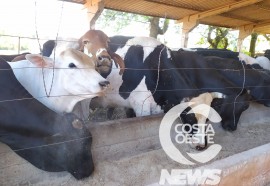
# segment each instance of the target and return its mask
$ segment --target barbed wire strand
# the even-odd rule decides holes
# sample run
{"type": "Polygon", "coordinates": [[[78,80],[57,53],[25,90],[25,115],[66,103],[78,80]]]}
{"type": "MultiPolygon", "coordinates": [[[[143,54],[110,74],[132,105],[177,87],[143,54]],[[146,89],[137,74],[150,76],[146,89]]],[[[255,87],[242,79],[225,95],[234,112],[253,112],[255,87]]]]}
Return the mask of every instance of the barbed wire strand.
{"type": "MultiPolygon", "coordinates": [[[[226,71],[239,72],[243,70],[244,69],[227,69],[211,68],[207,68],[191,67],[193,68],[185,67],[181,67],[177,68],[163,68],[162,71],[179,70],[211,70],[222,71],[226,71]]],[[[32,69],[40,69],[43,67],[32,67],[28,66],[30,67],[17,67],[6,69],[0,69],[0,71],[11,71],[15,70],[32,69]]],[[[81,70],[85,69],[85,70],[89,69],[93,69],[93,67],[82,67],[72,68],[72,69],[68,67],[55,67],[54,69],[57,70],[65,69],[68,70],[81,70]]],[[[160,69],[156,68],[124,68],[125,70],[144,71],[157,71],[160,69]]],[[[263,69],[255,69],[251,68],[249,69],[245,69],[245,71],[256,71],[261,72],[268,76],[270,76],[270,71],[263,69]]],[[[44,67],[44,69],[53,69],[52,67],[44,67]]],[[[119,68],[111,68],[114,70],[119,70],[119,68]]],[[[179,62],[181,62],[180,60],[179,62]]]]}
{"type": "MultiPolygon", "coordinates": [[[[195,88],[183,88],[173,89],[167,90],[169,89],[163,90],[165,89],[159,90],[155,90],[155,92],[165,92],[184,91],[199,91],[208,90],[210,89],[216,92],[221,91],[227,89],[238,89],[242,90],[243,87],[241,86],[237,86],[233,87],[213,87],[195,88]]],[[[81,97],[85,98],[85,96],[98,96],[99,93],[82,93],[80,94],[75,94],[63,95],[65,94],[57,95],[50,95],[50,98],[63,97],[75,97],[73,96],[81,97]]],[[[0,100],[0,103],[16,101],[20,101],[30,99],[38,99],[47,98],[47,96],[45,94],[44,96],[32,97],[19,98],[7,100],[0,100]]],[[[145,93],[149,92],[148,90],[146,91],[135,91],[117,92],[106,92],[106,94],[110,95],[129,94],[133,92],[141,93],[145,93]]],[[[261,85],[263,86],[248,86],[247,89],[250,88],[262,88],[269,87],[269,86],[264,85],[266,86],[261,85]]],[[[268,99],[255,99],[258,101],[265,101],[270,100],[270,98],[268,99]]],[[[100,92],[101,94],[103,93],[101,92],[100,92]]],[[[153,89],[152,91],[154,91],[153,89]]]]}
{"type": "Polygon", "coordinates": [[[34,16],[35,20],[34,18],[35,22],[35,29],[36,37],[39,47],[40,53],[42,53],[42,48],[40,43],[38,31],[37,24],[37,1],[35,1],[35,15],[34,16]]]}
{"type": "Polygon", "coordinates": [[[157,90],[160,77],[160,69],[161,59],[161,55],[162,51],[167,47],[164,45],[160,52],[159,56],[158,67],[157,71],[158,71],[156,83],[155,87],[152,93],[146,98],[144,100],[142,104],[141,112],[141,116],[143,113],[143,109],[145,101],[151,97],[155,95],[153,94],[155,94],[157,90]]]}
{"type": "MultiPolygon", "coordinates": [[[[55,42],[56,42],[56,46],[57,46],[59,33],[60,29],[60,27],[62,20],[64,5],[64,1],[62,1],[62,4],[61,8],[59,21],[57,30],[55,42]]],[[[54,81],[55,73],[55,68],[56,54],[55,56],[56,52],[55,48],[54,48],[53,63],[53,72],[51,84],[49,92],[50,93],[46,96],[50,96],[52,89],[54,81]]],[[[44,81],[45,83],[45,80],[44,81]]]]}
{"type": "Polygon", "coordinates": [[[241,61],[239,62],[241,63],[243,70],[243,78],[242,89],[241,90],[235,98],[234,101],[233,110],[234,122],[234,126],[238,125],[236,123],[235,111],[236,107],[235,103],[238,97],[242,94],[245,89],[246,75],[245,71],[245,67],[243,63],[245,62],[241,61]]]}
{"type": "MultiPolygon", "coordinates": [[[[192,67],[180,67],[178,68],[163,68],[162,71],[179,70],[211,70],[222,71],[226,71],[239,72],[243,70],[244,69],[224,69],[214,68],[192,67]]],[[[15,70],[32,69],[41,69],[42,67],[32,67],[28,66],[30,67],[16,67],[8,69],[0,69],[0,71],[11,71],[15,70]]],[[[160,69],[156,68],[124,68],[125,70],[144,71],[157,71],[160,69]]],[[[65,69],[68,70],[78,70],[89,69],[93,69],[93,67],[82,67],[72,68],[72,69],[68,67],[55,67],[54,69],[57,70],[65,69]]],[[[251,68],[249,69],[245,69],[245,71],[256,71],[261,72],[268,76],[270,76],[270,71],[263,69],[255,69],[251,68]]],[[[43,67],[45,69],[53,69],[52,67],[43,67]]],[[[114,70],[119,70],[119,68],[111,68],[114,70]]],[[[179,62],[181,62],[180,60],[179,62]]]]}
{"type": "MultiPolygon", "coordinates": [[[[0,33],[0,36],[9,37],[17,37],[29,39],[42,40],[47,40],[45,41],[51,40],[55,40],[53,39],[48,39],[32,38],[19,36],[9,35],[11,36],[7,35],[1,35],[0,33]]],[[[146,45],[140,45],[124,44],[127,46],[142,47],[144,47],[155,48],[155,47],[148,45],[150,46],[146,45]]],[[[58,41],[65,42],[75,42],[78,40],[72,39],[74,40],[66,39],[58,39],[58,41]]],[[[119,43],[110,42],[111,45],[120,46],[124,45],[123,44],[119,43]]],[[[177,50],[181,48],[175,48],[177,50]]],[[[148,37],[146,36],[140,36],[143,37],[148,37]]],[[[171,49],[173,49],[172,47],[171,49]]]]}
{"type": "MultiPolygon", "coordinates": [[[[37,38],[24,36],[17,36],[4,34],[0,34],[0,36],[7,37],[15,37],[19,38],[32,39],[37,39],[37,38]]],[[[68,39],[58,38],[58,41],[65,42],[75,42],[77,41],[73,38],[68,39]]],[[[175,50],[181,49],[181,47],[170,47],[170,49],[175,50]]],[[[110,42],[112,45],[121,46],[122,44],[110,42]]],[[[55,39],[51,39],[45,38],[47,39],[43,38],[45,39],[38,38],[38,39],[40,40],[44,40],[48,41],[49,40],[53,40],[55,39]]],[[[144,47],[154,47],[152,46],[145,46],[147,45],[143,46],[144,47]]],[[[127,45],[125,46],[132,46],[132,45],[125,44],[127,45]]],[[[164,38],[166,38],[166,35],[164,35],[164,38]]],[[[196,50],[196,48],[194,49],[190,49],[192,50],[196,50]]],[[[144,37],[148,37],[146,36],[141,36],[144,37]]],[[[136,47],[138,46],[133,46],[135,47],[136,47]]],[[[132,37],[134,36],[129,36],[132,37]]],[[[199,48],[201,47],[196,47],[199,48]]],[[[140,47],[139,45],[138,47],[140,47]]]]}
{"type": "MultiPolygon", "coordinates": [[[[43,84],[45,92],[47,97],[51,97],[50,96],[52,89],[54,81],[55,72],[54,67],[55,69],[55,51],[54,49],[53,64],[53,68],[51,83],[49,90],[48,92],[45,80],[44,67],[46,66],[45,64],[45,60],[43,56],[43,54],[40,43],[38,35],[37,24],[37,11],[36,0],[35,2],[35,24],[37,39],[39,44],[40,50],[41,55],[42,53],[42,72],[43,84]]],[[[56,39],[55,40],[57,46],[59,32],[62,19],[64,3],[64,1],[63,0],[61,8],[59,21],[56,35],[56,39]]]]}
{"type": "Polygon", "coordinates": [[[43,56],[43,48],[42,50],[41,46],[38,33],[37,22],[37,3],[35,0],[35,28],[37,40],[39,46],[40,52],[42,56],[42,65],[41,70],[42,68],[42,73],[43,87],[45,91],[47,97],[49,97],[49,95],[48,95],[45,81],[44,68],[42,67],[46,66],[45,64],[45,60],[43,56]]]}
{"type": "MultiPolygon", "coordinates": [[[[155,95],[153,94],[155,94],[158,87],[158,85],[160,77],[160,71],[161,59],[161,55],[163,51],[165,48],[167,49],[165,45],[163,45],[163,47],[160,52],[159,55],[159,56],[158,60],[159,58],[157,72],[158,72],[157,77],[156,84],[153,92],[146,98],[145,99],[142,104],[141,112],[141,116],[143,113],[143,109],[145,101],[151,97],[155,95]]],[[[164,34],[164,30],[165,24],[163,27],[163,36],[164,34]]],[[[166,21],[167,14],[165,14],[165,19],[166,21]]]]}

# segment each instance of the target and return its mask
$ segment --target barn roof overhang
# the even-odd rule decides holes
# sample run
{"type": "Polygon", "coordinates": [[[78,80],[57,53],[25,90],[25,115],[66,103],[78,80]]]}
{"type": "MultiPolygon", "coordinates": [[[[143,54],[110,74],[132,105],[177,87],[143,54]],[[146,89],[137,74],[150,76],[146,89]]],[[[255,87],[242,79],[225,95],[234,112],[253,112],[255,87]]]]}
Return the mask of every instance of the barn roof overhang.
{"type": "Polygon", "coordinates": [[[189,21],[192,22],[196,21],[198,23],[235,29],[246,28],[252,28],[252,31],[259,33],[266,34],[270,33],[270,0],[196,0],[123,0],[62,0],[65,1],[83,4],[87,7],[89,7],[95,4],[102,2],[103,8],[151,16],[160,17],[164,17],[175,20],[179,22],[189,21]]]}

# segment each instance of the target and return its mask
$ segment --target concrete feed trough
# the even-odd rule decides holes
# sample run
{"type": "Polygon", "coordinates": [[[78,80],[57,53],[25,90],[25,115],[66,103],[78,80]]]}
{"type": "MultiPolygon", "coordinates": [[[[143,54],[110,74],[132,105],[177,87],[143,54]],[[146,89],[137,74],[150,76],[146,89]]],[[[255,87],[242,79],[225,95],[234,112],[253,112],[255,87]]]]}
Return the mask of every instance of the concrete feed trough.
{"type": "MultiPolygon", "coordinates": [[[[206,164],[199,164],[192,166],[182,165],[170,159],[165,153],[161,147],[158,134],[161,120],[163,115],[159,115],[130,119],[123,119],[111,121],[94,123],[88,124],[93,136],[93,144],[92,149],[95,166],[95,171],[91,177],[80,181],[75,180],[71,175],[65,172],[57,173],[49,173],[38,169],[19,157],[4,144],[0,144],[0,175],[1,185],[69,185],[159,185],[161,170],[166,168],[169,172],[173,169],[196,169],[200,168],[209,169],[222,169],[220,185],[265,185],[270,182],[270,139],[269,135],[270,129],[270,109],[261,105],[255,104],[251,104],[250,108],[242,114],[237,131],[232,132],[224,131],[219,124],[213,124],[215,135],[214,141],[222,146],[222,150],[213,160],[206,164]]],[[[183,147],[185,150],[190,147],[183,147]]]]}

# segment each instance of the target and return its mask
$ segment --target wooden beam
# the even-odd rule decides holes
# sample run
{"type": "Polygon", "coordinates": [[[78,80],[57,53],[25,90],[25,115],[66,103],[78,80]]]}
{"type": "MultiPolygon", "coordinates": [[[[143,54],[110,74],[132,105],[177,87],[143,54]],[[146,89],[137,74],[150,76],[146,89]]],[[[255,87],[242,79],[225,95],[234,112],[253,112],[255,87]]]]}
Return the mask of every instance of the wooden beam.
{"type": "Polygon", "coordinates": [[[188,47],[188,43],[189,33],[190,32],[198,25],[198,22],[196,21],[191,21],[185,20],[187,21],[183,21],[182,27],[181,40],[181,46],[182,48],[186,48],[188,47]]]}
{"type": "Polygon", "coordinates": [[[250,22],[250,24],[253,23],[259,22],[258,21],[257,19],[249,18],[243,16],[237,15],[233,15],[229,13],[223,13],[218,16],[220,16],[228,18],[235,20],[246,21],[246,22],[250,22]]]}
{"type": "Polygon", "coordinates": [[[86,7],[88,11],[87,11],[89,23],[90,25],[90,29],[95,29],[95,23],[98,18],[101,14],[104,9],[104,0],[86,0],[86,3],[84,5],[85,9],[86,7]]]}
{"type": "MultiPolygon", "coordinates": [[[[198,12],[205,11],[202,9],[196,8],[192,7],[192,8],[186,5],[180,5],[182,6],[176,5],[173,3],[172,3],[165,1],[167,2],[161,2],[157,0],[145,0],[145,1],[153,3],[160,5],[164,5],[170,7],[183,9],[185,10],[198,12]]],[[[237,16],[228,14],[229,13],[225,13],[219,16],[225,17],[232,18],[230,19],[238,20],[243,21],[241,20],[247,21],[252,23],[256,21],[256,20],[251,19],[244,17],[237,16]]],[[[177,21],[176,22],[177,24],[177,21]]]]}
{"type": "Polygon", "coordinates": [[[254,4],[259,2],[263,0],[243,0],[241,1],[229,4],[224,6],[209,10],[202,12],[187,16],[185,18],[178,20],[178,22],[182,22],[186,19],[188,19],[190,21],[198,20],[203,18],[211,16],[220,14],[226,12],[236,9],[246,6],[254,4]]]}
{"type": "Polygon", "coordinates": [[[97,5],[100,1],[103,1],[101,0],[87,0],[85,1],[86,3],[84,5],[85,9],[86,8],[97,5]]]}
{"type": "Polygon", "coordinates": [[[255,23],[250,24],[242,25],[234,29],[240,29],[244,27],[244,28],[248,28],[249,27],[250,28],[251,27],[255,29],[258,28],[268,26],[270,26],[270,19],[262,21],[261,22],[255,23]]]}
{"type": "Polygon", "coordinates": [[[254,28],[254,32],[263,33],[264,33],[264,31],[260,31],[256,30],[264,27],[270,27],[270,19],[263,21],[256,24],[245,25],[248,26],[252,26],[254,28]]]}
{"type": "Polygon", "coordinates": [[[259,4],[254,6],[256,6],[256,7],[262,10],[270,12],[270,7],[268,6],[263,5],[259,4]]]}
{"type": "Polygon", "coordinates": [[[254,25],[255,30],[257,28],[268,26],[270,26],[270,19],[267,20],[263,21],[262,21],[254,25]]]}
{"type": "Polygon", "coordinates": [[[254,26],[252,25],[245,25],[247,26],[243,26],[239,28],[239,34],[238,38],[237,51],[241,52],[242,46],[244,39],[252,33],[254,29],[254,26]]]}
{"type": "Polygon", "coordinates": [[[190,6],[184,5],[177,5],[174,3],[170,3],[170,1],[166,1],[152,0],[145,0],[145,1],[153,3],[156,5],[162,5],[162,6],[164,5],[170,7],[182,9],[190,11],[202,11],[202,9],[192,7],[192,9],[190,6]]]}

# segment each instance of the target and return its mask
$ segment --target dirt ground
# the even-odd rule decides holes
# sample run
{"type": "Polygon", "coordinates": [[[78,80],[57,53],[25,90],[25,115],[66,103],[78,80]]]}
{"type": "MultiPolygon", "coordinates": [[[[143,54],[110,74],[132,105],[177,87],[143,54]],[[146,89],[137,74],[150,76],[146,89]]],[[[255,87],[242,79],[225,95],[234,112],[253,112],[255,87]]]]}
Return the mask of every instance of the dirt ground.
{"type": "MultiPolygon", "coordinates": [[[[77,185],[117,186],[128,185],[148,185],[159,181],[161,169],[191,168],[190,167],[181,165],[170,159],[161,148],[150,150],[149,151],[117,159],[113,158],[95,163],[95,170],[92,176],[80,181],[75,180],[71,175],[65,172],[57,173],[50,173],[42,171],[34,167],[19,157],[4,144],[0,144],[0,185],[66,185],[70,186],[77,185]]],[[[213,161],[227,157],[237,153],[245,151],[264,144],[270,143],[270,138],[269,134],[270,130],[270,109],[261,106],[254,108],[252,107],[247,110],[241,119],[240,123],[237,130],[233,132],[224,131],[219,124],[213,125],[215,132],[215,143],[222,145],[222,149],[218,156],[213,161]]],[[[117,117],[123,117],[123,110],[119,109],[114,115],[117,117]]],[[[180,147],[185,151],[194,151],[187,146],[180,147]]],[[[102,120],[102,113],[99,117],[96,113],[97,120],[102,120]]],[[[94,158],[95,161],[95,154],[93,154],[94,158]]]]}

